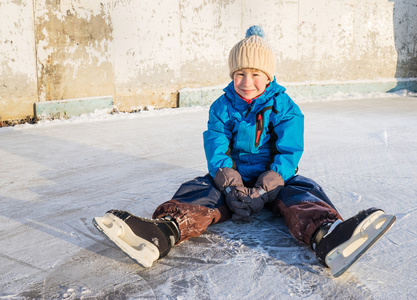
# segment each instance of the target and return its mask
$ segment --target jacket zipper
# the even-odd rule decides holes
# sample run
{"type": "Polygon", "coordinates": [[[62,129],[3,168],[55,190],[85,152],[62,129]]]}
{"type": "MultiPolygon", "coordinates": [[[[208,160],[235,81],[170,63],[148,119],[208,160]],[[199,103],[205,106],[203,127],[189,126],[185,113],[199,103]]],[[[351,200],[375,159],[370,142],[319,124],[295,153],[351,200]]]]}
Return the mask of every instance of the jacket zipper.
{"type": "Polygon", "coordinates": [[[245,118],[247,118],[252,108],[250,105],[245,116],[245,118]]]}
{"type": "Polygon", "coordinates": [[[271,110],[276,114],[279,112],[272,106],[267,106],[256,114],[256,128],[255,143],[255,147],[258,147],[260,143],[261,136],[264,129],[264,113],[269,110],[271,110]]]}
{"type": "Polygon", "coordinates": [[[258,147],[260,142],[260,138],[263,131],[264,123],[264,117],[263,113],[259,113],[257,114],[256,127],[256,132],[255,143],[255,147],[258,147]]]}

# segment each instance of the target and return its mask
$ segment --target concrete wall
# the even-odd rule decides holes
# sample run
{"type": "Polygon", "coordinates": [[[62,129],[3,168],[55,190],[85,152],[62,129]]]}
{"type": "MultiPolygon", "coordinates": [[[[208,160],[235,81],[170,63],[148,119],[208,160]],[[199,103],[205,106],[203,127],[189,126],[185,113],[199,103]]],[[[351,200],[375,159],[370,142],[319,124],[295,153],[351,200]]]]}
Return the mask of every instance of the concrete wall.
{"type": "Polygon", "coordinates": [[[227,56],[232,46],[241,39],[249,26],[257,24],[262,26],[272,47],[276,50],[278,70],[276,75],[279,82],[304,85],[313,82],[385,81],[389,79],[417,77],[417,0],[339,0],[335,1],[279,0],[110,0],[93,1],[72,0],[1,0],[0,6],[0,120],[34,117],[33,103],[79,98],[86,99],[112,95],[114,104],[121,110],[131,110],[148,105],[159,107],[174,107],[178,105],[178,90],[228,83],[227,56]]]}
{"type": "Polygon", "coordinates": [[[33,116],[33,103],[38,100],[37,92],[36,57],[35,44],[33,6],[32,0],[12,1],[0,1],[0,121],[17,118],[25,118],[28,116],[33,116]]]}
{"type": "Polygon", "coordinates": [[[38,101],[46,101],[100,95],[110,95],[114,93],[113,48],[111,13],[112,9],[111,1],[71,1],[67,0],[59,1],[47,1],[35,0],[34,14],[38,87],[38,101]]]}

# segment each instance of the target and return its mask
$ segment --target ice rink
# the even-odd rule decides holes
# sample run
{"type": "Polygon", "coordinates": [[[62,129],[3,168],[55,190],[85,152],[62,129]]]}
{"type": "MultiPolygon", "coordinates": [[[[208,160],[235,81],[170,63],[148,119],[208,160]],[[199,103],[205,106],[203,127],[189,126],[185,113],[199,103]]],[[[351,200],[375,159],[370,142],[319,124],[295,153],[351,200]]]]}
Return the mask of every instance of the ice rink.
{"type": "Polygon", "coordinates": [[[149,269],[142,269],[103,237],[93,226],[91,220],[114,208],[127,210],[141,216],[150,217],[157,206],[170,198],[182,182],[207,173],[201,133],[206,129],[208,107],[146,111],[132,114],[93,114],[67,120],[49,121],[0,129],[0,299],[272,299],[416,299],[417,292],[417,96],[384,95],[379,97],[333,101],[298,102],[305,117],[305,151],[301,160],[299,174],[309,177],[320,183],[343,217],[347,218],[361,210],[375,206],[397,216],[395,225],[369,252],[341,277],[334,279],[328,270],[320,266],[313,253],[291,237],[282,219],[275,217],[267,210],[261,212],[252,224],[236,224],[230,221],[212,226],[202,236],[176,246],[167,257],[157,262],[149,269]]]}

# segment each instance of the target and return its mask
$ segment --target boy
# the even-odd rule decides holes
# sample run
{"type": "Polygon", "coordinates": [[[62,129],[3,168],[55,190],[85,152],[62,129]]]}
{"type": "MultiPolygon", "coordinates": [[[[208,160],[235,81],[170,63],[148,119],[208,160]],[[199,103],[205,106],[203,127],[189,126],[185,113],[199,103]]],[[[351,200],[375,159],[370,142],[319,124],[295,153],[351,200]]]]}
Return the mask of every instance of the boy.
{"type": "Polygon", "coordinates": [[[103,217],[92,220],[95,226],[135,261],[143,267],[150,267],[154,261],[167,255],[172,246],[193,237],[201,235],[209,225],[231,219],[242,222],[250,222],[254,214],[266,207],[278,216],[282,216],[292,235],[301,243],[311,248],[315,253],[320,263],[331,268],[332,276],[340,276],[394,224],[395,216],[386,215],[382,210],[374,208],[362,211],[352,218],[344,221],[320,186],[310,179],[296,174],[299,161],[303,151],[304,117],[299,108],[285,92],[285,88],[277,84],[274,78],[275,68],[275,55],[265,39],[262,28],[254,26],[248,29],[246,37],[232,48],[229,55],[230,77],[234,80],[224,89],[225,94],[218,98],[210,107],[207,131],[203,135],[209,174],[182,184],[171,200],[160,205],[155,211],[152,219],[137,217],[125,211],[110,210],[103,217]]]}

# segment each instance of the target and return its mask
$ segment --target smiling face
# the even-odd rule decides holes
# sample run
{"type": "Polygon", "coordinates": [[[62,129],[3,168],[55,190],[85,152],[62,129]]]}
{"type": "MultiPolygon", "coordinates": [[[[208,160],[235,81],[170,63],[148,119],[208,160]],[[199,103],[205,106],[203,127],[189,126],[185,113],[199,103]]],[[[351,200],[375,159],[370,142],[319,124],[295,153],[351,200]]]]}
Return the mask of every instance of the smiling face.
{"type": "Polygon", "coordinates": [[[265,90],[270,81],[265,73],[259,70],[253,69],[241,69],[236,71],[233,75],[234,85],[235,90],[242,98],[250,100],[255,98],[262,94],[265,90]]]}

